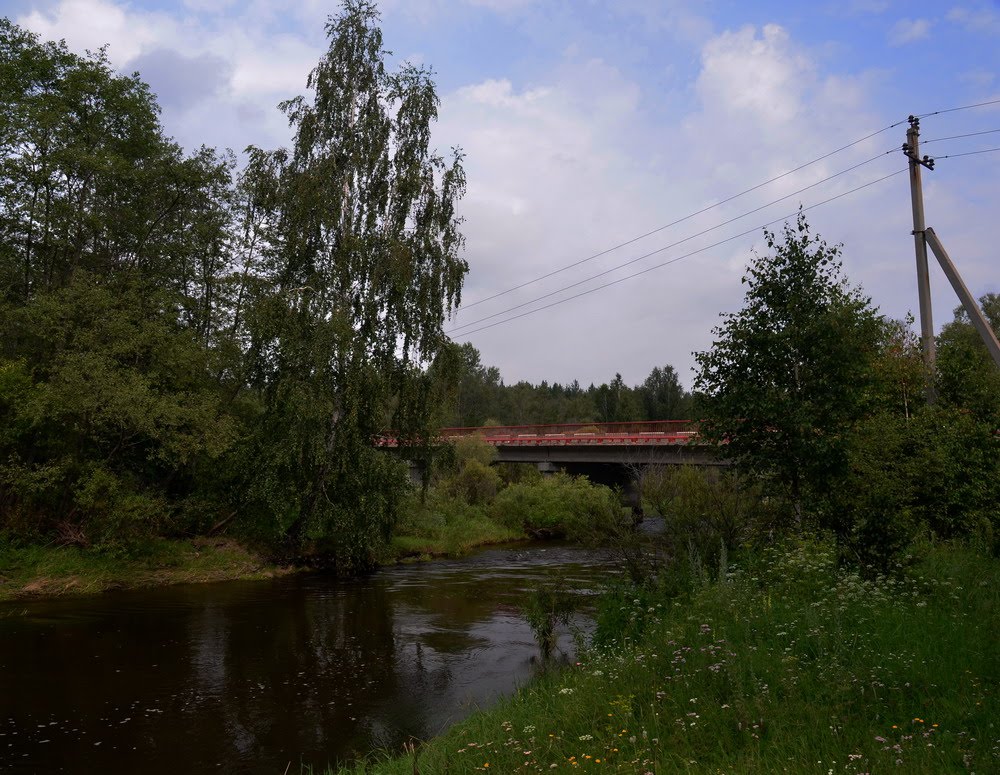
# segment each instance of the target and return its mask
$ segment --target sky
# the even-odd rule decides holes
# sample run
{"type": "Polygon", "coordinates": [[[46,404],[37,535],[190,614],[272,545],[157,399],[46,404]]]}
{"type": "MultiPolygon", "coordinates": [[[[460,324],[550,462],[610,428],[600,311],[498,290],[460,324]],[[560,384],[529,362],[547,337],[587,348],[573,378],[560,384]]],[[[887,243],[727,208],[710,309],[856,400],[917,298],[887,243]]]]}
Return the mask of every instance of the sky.
{"type": "MultiPolygon", "coordinates": [[[[406,60],[434,67],[441,103],[432,141],[442,154],[457,146],[463,149],[469,189],[460,206],[469,272],[459,310],[446,328],[456,341],[471,341],[509,384],[520,380],[601,384],[620,372],[628,384],[639,384],[655,366],[674,365],[687,387],[693,382],[694,353],[711,347],[719,315],[740,310],[745,289],[740,280],[753,251],[764,252],[763,225],[776,229],[802,205],[813,229],[831,243],[843,243],[844,272],[886,314],[897,319],[918,308],[908,179],[902,151],[909,114],[921,114],[922,151],[939,157],[999,147],[1000,104],[951,110],[1000,98],[1000,4],[995,0],[815,0],[809,3],[702,0],[382,0],[382,28],[392,67],[406,60]]],[[[287,146],[291,135],[277,102],[305,92],[307,75],[327,46],[324,22],[340,5],[316,0],[0,0],[3,14],[48,39],[63,39],[76,52],[108,45],[110,60],[124,73],[139,72],[159,97],[165,131],[189,150],[204,144],[235,149],[287,146]]],[[[974,295],[1000,291],[1000,151],[945,158],[923,174],[927,225],[934,227],[974,295]]],[[[931,268],[935,329],[952,318],[957,299],[937,265],[931,268]]]]}

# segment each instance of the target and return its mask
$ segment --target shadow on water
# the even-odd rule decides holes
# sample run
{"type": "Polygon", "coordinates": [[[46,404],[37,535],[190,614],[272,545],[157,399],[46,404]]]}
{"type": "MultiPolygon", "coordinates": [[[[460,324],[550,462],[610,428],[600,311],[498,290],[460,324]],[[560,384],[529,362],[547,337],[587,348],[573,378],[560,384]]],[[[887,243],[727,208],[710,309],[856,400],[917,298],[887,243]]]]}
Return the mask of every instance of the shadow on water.
{"type": "MultiPolygon", "coordinates": [[[[283,772],[288,762],[320,765],[344,760],[381,746],[396,748],[411,737],[426,739],[471,712],[511,692],[535,673],[537,651],[532,634],[518,612],[527,588],[557,568],[581,591],[594,590],[611,570],[607,556],[581,549],[548,545],[488,550],[468,559],[390,568],[364,580],[340,581],[321,576],[300,576],[261,582],[236,582],[111,593],[95,597],[38,601],[0,606],[0,771],[31,772],[174,773],[178,771],[240,773],[283,772]]],[[[564,636],[559,647],[569,652],[569,638],[564,636]]]]}

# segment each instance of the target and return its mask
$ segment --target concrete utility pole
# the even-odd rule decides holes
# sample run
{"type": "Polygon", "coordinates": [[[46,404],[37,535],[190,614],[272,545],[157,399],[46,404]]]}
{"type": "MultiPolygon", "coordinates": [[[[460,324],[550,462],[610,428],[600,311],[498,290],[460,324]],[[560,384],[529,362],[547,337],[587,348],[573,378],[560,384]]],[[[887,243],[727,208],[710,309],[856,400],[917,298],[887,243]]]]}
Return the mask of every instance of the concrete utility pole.
{"type": "Polygon", "coordinates": [[[997,366],[1000,368],[1000,343],[985,317],[934,230],[925,226],[921,179],[921,166],[934,170],[934,159],[927,156],[919,157],[919,118],[910,115],[906,143],[901,147],[909,160],[912,211],[914,228],[913,232],[916,256],[922,349],[927,376],[925,391],[927,402],[932,404],[935,399],[933,383],[935,358],[935,343],[933,331],[927,251],[929,245],[997,366]]]}
{"type": "Polygon", "coordinates": [[[934,381],[934,369],[936,356],[931,303],[930,287],[921,175],[921,165],[933,170],[934,162],[929,157],[919,158],[919,119],[913,115],[908,118],[910,124],[903,147],[904,154],[909,158],[909,174],[913,223],[913,232],[916,261],[922,351],[925,369],[925,396],[928,404],[935,401],[934,381]]]}
{"type": "Polygon", "coordinates": [[[927,243],[937,258],[952,286],[962,303],[972,323],[979,333],[995,363],[1000,369],[1000,343],[981,310],[959,274],[943,245],[932,228],[926,228],[927,243]]]}

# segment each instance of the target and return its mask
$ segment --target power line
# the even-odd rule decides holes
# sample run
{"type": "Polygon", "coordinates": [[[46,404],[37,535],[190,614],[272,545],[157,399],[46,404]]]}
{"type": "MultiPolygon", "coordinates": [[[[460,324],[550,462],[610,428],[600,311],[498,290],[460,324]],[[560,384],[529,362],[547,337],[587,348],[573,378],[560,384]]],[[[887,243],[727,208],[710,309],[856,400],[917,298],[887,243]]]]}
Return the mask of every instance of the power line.
{"type": "Polygon", "coordinates": [[[1000,99],[995,99],[978,103],[939,110],[927,113],[919,114],[915,117],[920,118],[925,118],[931,116],[954,112],[977,108],[996,104],[1000,104],[1000,99]]]}
{"type": "MultiPolygon", "coordinates": [[[[465,333],[460,336],[467,337],[480,332],[559,305],[669,265],[748,235],[759,230],[786,220],[796,215],[796,212],[774,220],[686,254],[585,291],[538,308],[524,312],[512,317],[504,319],[465,333]]],[[[907,167],[815,204],[801,209],[802,212],[809,211],[879,183],[908,171],[907,167]]]]}
{"type": "Polygon", "coordinates": [[[921,145],[925,145],[929,143],[947,140],[958,139],[984,135],[1000,132],[1000,128],[994,129],[975,132],[931,139],[921,141],[921,145]]]}
{"type": "Polygon", "coordinates": [[[517,285],[478,300],[463,305],[458,312],[477,306],[553,276],[627,246],[712,210],[747,194],[757,190],[881,134],[906,122],[899,121],[877,130],[847,144],[767,180],[652,230],[554,270],[517,285]]]}
{"type": "Polygon", "coordinates": [[[570,284],[527,301],[467,323],[456,326],[446,331],[447,334],[455,334],[463,329],[472,327],[531,305],[619,270],[716,230],[736,221],[803,193],[809,190],[879,159],[888,154],[896,153],[898,149],[893,148],[786,195],[677,241],[570,284]]]}
{"type": "MultiPolygon", "coordinates": [[[[554,270],[483,298],[462,305],[455,314],[503,296],[588,262],[686,221],[770,184],[885,132],[906,122],[898,121],[871,133],[758,184],[652,230],[554,270]]],[[[1000,99],[986,101],[919,114],[920,118],[1000,104],[1000,99]]]]}
{"type": "Polygon", "coordinates": [[[935,161],[945,159],[982,154],[1000,151],[1000,147],[996,147],[994,148],[982,149],[980,150],[932,157],[935,161]]]}

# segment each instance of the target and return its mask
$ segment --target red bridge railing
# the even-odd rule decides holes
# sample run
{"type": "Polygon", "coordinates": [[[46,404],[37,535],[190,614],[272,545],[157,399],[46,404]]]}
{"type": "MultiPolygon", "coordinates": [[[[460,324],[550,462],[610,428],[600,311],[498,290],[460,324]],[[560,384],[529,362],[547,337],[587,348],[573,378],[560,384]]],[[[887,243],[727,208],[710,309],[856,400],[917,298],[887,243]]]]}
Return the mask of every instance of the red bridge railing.
{"type": "MultiPolygon", "coordinates": [[[[687,444],[697,436],[696,423],[684,420],[665,421],[555,424],[442,428],[438,437],[443,441],[453,441],[463,437],[479,435],[488,443],[497,446],[538,446],[603,445],[642,446],[668,444],[687,444]]],[[[398,441],[394,435],[386,435],[377,442],[381,446],[398,447],[398,441]]]]}

